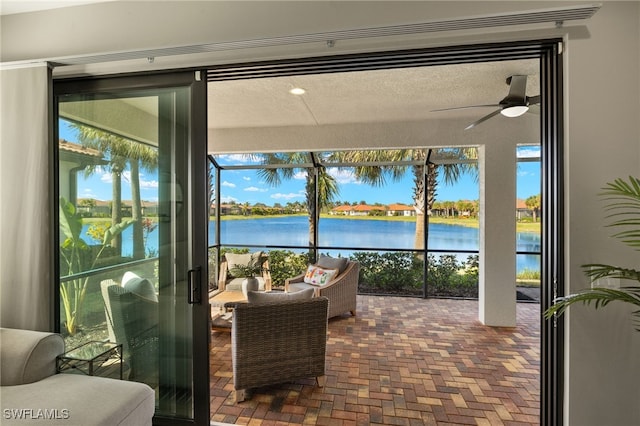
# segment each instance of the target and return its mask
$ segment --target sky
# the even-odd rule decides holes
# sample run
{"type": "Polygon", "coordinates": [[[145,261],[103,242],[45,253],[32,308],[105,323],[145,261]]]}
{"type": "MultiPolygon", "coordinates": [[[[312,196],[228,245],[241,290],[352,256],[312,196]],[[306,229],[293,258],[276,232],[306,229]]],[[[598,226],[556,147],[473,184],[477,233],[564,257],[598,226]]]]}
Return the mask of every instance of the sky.
{"type": "MultiPolygon", "coordinates": [[[[276,203],[283,205],[294,201],[305,202],[304,190],[305,176],[301,170],[292,179],[284,180],[278,188],[270,187],[254,170],[226,170],[221,173],[221,201],[226,202],[233,201],[252,204],[261,203],[272,206],[276,203]]],[[[384,204],[399,203],[413,205],[412,197],[413,179],[409,171],[402,180],[397,182],[389,181],[382,188],[370,186],[359,181],[346,169],[331,168],[327,171],[336,178],[339,188],[339,194],[334,201],[357,203],[364,201],[369,204],[379,203],[384,204]]],[[[87,178],[78,174],[78,198],[92,198],[98,200],[111,200],[112,178],[108,168],[103,168],[87,178]]],[[[437,188],[437,201],[475,200],[479,199],[479,185],[471,176],[465,175],[453,186],[440,182],[437,188]]],[[[520,162],[517,171],[517,197],[523,199],[540,193],[540,162],[520,162]]],[[[157,201],[158,181],[157,173],[142,171],[140,176],[141,188],[141,198],[146,201],[157,201]]],[[[127,169],[123,174],[122,191],[123,200],[131,200],[130,174],[127,169]]],[[[74,132],[61,121],[60,130],[60,137],[70,142],[78,142],[74,132]]],[[[520,156],[539,155],[539,150],[526,149],[520,151],[520,156]]],[[[242,156],[226,156],[225,160],[235,162],[244,161],[242,156]]]]}

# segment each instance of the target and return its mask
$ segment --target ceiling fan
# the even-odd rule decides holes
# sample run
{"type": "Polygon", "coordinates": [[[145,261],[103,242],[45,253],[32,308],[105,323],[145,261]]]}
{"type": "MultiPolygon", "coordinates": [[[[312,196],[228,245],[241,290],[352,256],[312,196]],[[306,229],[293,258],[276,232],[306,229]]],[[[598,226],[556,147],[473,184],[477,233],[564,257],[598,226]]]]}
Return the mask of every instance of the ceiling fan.
{"type": "Polygon", "coordinates": [[[508,95],[497,104],[475,105],[449,108],[433,110],[432,112],[444,111],[462,109],[484,107],[498,107],[498,109],[484,116],[467,126],[465,130],[470,129],[500,113],[507,117],[518,117],[525,113],[529,110],[529,106],[540,103],[540,96],[526,96],[526,89],[527,75],[512,75],[506,79],[506,83],[510,86],[508,95]]]}

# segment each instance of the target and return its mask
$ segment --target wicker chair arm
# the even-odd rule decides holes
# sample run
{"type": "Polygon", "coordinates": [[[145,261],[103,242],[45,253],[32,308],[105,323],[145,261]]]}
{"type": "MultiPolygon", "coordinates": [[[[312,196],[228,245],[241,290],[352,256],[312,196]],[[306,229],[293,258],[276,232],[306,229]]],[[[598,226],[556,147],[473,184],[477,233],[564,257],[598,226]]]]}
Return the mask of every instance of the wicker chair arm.
{"type": "Polygon", "coordinates": [[[220,266],[220,272],[218,282],[218,290],[220,291],[224,291],[225,289],[227,279],[228,271],[228,264],[226,260],[222,260],[220,266]]]}
{"type": "Polygon", "coordinates": [[[269,268],[269,262],[267,258],[263,263],[263,269],[264,267],[262,274],[263,280],[264,278],[265,291],[271,291],[272,289],[272,280],[269,268]]]}

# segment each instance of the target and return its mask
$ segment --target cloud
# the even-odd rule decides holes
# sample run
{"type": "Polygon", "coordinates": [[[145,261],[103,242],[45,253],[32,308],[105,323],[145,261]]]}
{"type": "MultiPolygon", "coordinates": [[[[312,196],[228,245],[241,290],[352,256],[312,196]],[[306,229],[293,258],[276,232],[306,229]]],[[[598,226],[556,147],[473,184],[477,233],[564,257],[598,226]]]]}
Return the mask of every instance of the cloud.
{"type": "Polygon", "coordinates": [[[300,180],[306,179],[307,177],[307,172],[305,171],[298,171],[293,175],[293,179],[300,180]]]}
{"type": "Polygon", "coordinates": [[[247,176],[244,176],[242,179],[246,181],[251,181],[251,178],[247,176]]]}
{"type": "Polygon", "coordinates": [[[529,148],[519,148],[517,152],[518,154],[518,158],[539,158],[541,154],[541,149],[538,147],[531,147],[529,148]]]}
{"type": "Polygon", "coordinates": [[[517,172],[517,176],[520,177],[537,177],[538,175],[539,174],[533,171],[522,170],[518,170],[517,172]]]}
{"type": "Polygon", "coordinates": [[[327,172],[333,177],[334,177],[339,184],[361,184],[361,181],[359,181],[353,172],[353,170],[336,168],[332,168],[327,172]]]}
{"type": "Polygon", "coordinates": [[[141,179],[140,182],[140,188],[145,190],[152,189],[154,190],[158,188],[159,184],[158,185],[158,181],[152,180],[145,180],[141,179]]]}
{"type": "Polygon", "coordinates": [[[100,180],[105,183],[111,184],[113,182],[112,178],[112,174],[109,172],[105,172],[100,176],[100,180]]]}
{"type": "Polygon", "coordinates": [[[244,189],[244,191],[253,192],[265,192],[269,191],[267,189],[263,189],[252,186],[244,189]]]}
{"type": "Polygon", "coordinates": [[[235,184],[227,181],[223,181],[221,184],[221,186],[227,186],[225,187],[235,188],[236,186],[236,184],[235,184]]]}
{"type": "Polygon", "coordinates": [[[227,154],[221,155],[216,156],[216,160],[223,165],[238,164],[255,163],[257,160],[257,156],[250,154],[227,154]]]}
{"type": "Polygon", "coordinates": [[[276,193],[271,195],[270,198],[277,199],[282,199],[289,200],[295,198],[304,198],[305,196],[304,192],[302,190],[301,192],[295,193],[290,193],[286,194],[282,193],[276,193]]]}
{"type": "Polygon", "coordinates": [[[222,196],[221,198],[221,202],[223,203],[238,202],[239,200],[237,198],[229,196],[222,196]]]}
{"type": "Polygon", "coordinates": [[[98,199],[96,194],[95,193],[92,188],[83,188],[79,197],[79,198],[94,199],[98,199]]]}
{"type": "MultiPolygon", "coordinates": [[[[157,189],[159,186],[159,182],[156,180],[148,180],[144,179],[145,174],[140,174],[139,177],[140,188],[145,190],[150,189],[157,189]]],[[[113,175],[109,172],[104,172],[100,177],[100,181],[104,183],[112,184],[113,180],[113,175]]],[[[123,181],[131,183],[131,171],[124,171],[122,174],[122,179],[123,181]]]]}

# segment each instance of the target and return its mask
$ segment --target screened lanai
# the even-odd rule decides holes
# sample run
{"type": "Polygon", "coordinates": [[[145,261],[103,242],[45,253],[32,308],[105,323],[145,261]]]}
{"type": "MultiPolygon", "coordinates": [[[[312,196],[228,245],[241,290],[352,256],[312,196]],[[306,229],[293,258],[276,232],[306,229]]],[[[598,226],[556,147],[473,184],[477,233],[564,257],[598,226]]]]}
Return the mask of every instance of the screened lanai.
{"type": "MultiPolygon", "coordinates": [[[[517,293],[518,256],[536,256],[536,270],[540,272],[540,240],[525,247],[518,246],[517,215],[527,209],[517,192],[519,168],[526,162],[540,162],[540,124],[539,105],[533,101],[540,93],[539,60],[532,57],[524,59],[422,66],[419,59],[409,64],[376,63],[367,69],[348,70],[323,64],[325,69],[290,66],[286,69],[252,66],[210,71],[208,87],[209,125],[208,144],[213,175],[212,212],[218,219],[209,240],[211,248],[238,245],[237,241],[225,240],[223,225],[228,208],[225,197],[233,183],[226,176],[241,170],[292,170],[309,175],[341,170],[362,177],[366,169],[374,169],[391,184],[394,171],[417,172],[417,178],[406,189],[406,196],[393,202],[408,205],[416,238],[401,247],[359,244],[357,236],[332,247],[323,241],[323,224],[336,218],[333,208],[305,208],[313,230],[301,243],[281,243],[280,249],[312,249],[312,256],[339,248],[352,254],[356,251],[377,252],[373,265],[384,263],[380,256],[397,257],[406,254],[408,264],[420,273],[397,285],[399,292],[416,296],[466,296],[448,290],[429,294],[429,266],[449,267],[442,262],[456,260],[454,278],[467,273],[476,274],[473,297],[480,299],[479,318],[488,325],[514,325],[517,293]],[[411,188],[429,188],[430,179],[443,185],[432,173],[437,171],[442,177],[447,167],[472,176],[477,195],[466,200],[476,204],[460,211],[477,221],[476,243],[473,248],[447,251],[450,247],[429,247],[429,223],[448,209],[436,204],[446,200],[433,193],[414,199],[411,188]],[[526,76],[524,91],[533,100],[525,113],[514,118],[499,113],[501,100],[510,92],[512,75],[526,76]],[[406,283],[417,279],[418,285],[406,283]]],[[[536,195],[540,194],[540,174],[538,170],[536,195]]],[[[310,202],[318,202],[320,195],[309,198],[310,202]]],[[[341,202],[368,201],[336,199],[341,202]]],[[[254,187],[253,192],[270,189],[254,187]]],[[[240,245],[251,246],[250,241],[243,241],[240,245]]],[[[370,214],[388,214],[384,210],[370,214]]]]}
{"type": "MultiPolygon", "coordinates": [[[[453,148],[280,153],[210,156],[211,172],[211,211],[213,224],[209,236],[211,264],[215,265],[218,260],[216,248],[229,249],[278,250],[279,263],[269,265],[276,276],[275,285],[281,287],[288,273],[301,273],[284,267],[281,262],[292,263],[292,256],[300,256],[299,267],[304,267],[305,260],[313,262],[321,254],[350,257],[364,264],[360,293],[420,296],[478,298],[479,222],[477,148],[453,148]],[[471,199],[439,202],[438,187],[451,186],[447,194],[471,195],[471,199]],[[274,192],[269,198],[248,195],[240,201],[233,189],[244,184],[246,192],[274,192]],[[349,185],[358,187],[356,202],[343,201],[349,198],[349,185]],[[264,179],[261,189],[255,186],[256,177],[264,179]],[[284,196],[282,186],[297,190],[284,196]],[[287,185],[287,179],[301,181],[298,185],[287,185]],[[385,275],[375,272],[385,268],[385,275]],[[271,204],[255,201],[260,198],[271,204]]],[[[539,239],[539,224],[530,216],[519,228],[517,261],[522,289],[516,292],[519,300],[540,300],[533,295],[539,292],[539,239]]],[[[533,162],[530,146],[519,149],[519,161],[533,162]]],[[[212,267],[210,271],[211,290],[215,292],[218,268],[212,267]]]]}

